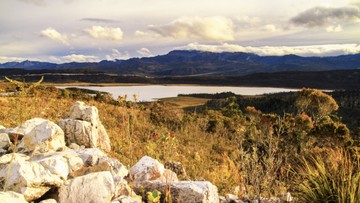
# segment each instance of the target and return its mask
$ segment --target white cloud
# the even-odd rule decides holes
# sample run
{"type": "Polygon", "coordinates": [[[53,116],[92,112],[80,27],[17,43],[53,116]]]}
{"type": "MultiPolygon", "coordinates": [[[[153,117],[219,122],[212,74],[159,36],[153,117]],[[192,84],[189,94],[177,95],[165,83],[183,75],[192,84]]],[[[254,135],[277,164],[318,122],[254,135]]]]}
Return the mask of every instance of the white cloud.
{"type": "Polygon", "coordinates": [[[341,32],[343,30],[341,25],[333,26],[332,24],[330,27],[329,25],[326,29],[327,32],[341,32]]]}
{"type": "Polygon", "coordinates": [[[243,16],[237,16],[235,19],[237,23],[240,27],[247,28],[256,27],[261,23],[261,19],[257,17],[243,16]]]}
{"type": "Polygon", "coordinates": [[[63,62],[98,62],[99,60],[99,58],[95,56],[83,55],[76,54],[72,54],[70,55],[64,56],[60,58],[60,61],[63,62]]]}
{"type": "Polygon", "coordinates": [[[0,56],[0,63],[13,62],[21,62],[27,60],[24,58],[16,57],[12,57],[0,56]]]}
{"type": "Polygon", "coordinates": [[[234,40],[234,28],[232,20],[221,16],[205,17],[189,17],[185,16],[177,19],[168,24],[162,25],[150,25],[149,29],[161,35],[166,37],[170,37],[178,39],[190,39],[194,38],[211,41],[230,41],[234,40]]]}
{"type": "Polygon", "coordinates": [[[268,24],[264,26],[264,30],[270,32],[277,32],[279,29],[275,26],[277,25],[270,24],[268,24]]]}
{"type": "Polygon", "coordinates": [[[53,28],[50,27],[46,29],[41,31],[41,35],[49,38],[53,40],[58,41],[64,44],[69,46],[70,45],[68,41],[67,35],[59,33],[58,31],[53,28]]]}
{"type": "Polygon", "coordinates": [[[106,60],[112,61],[118,59],[124,59],[122,60],[128,59],[130,58],[130,54],[126,51],[122,53],[118,50],[116,49],[112,49],[111,52],[112,53],[105,56],[106,60]]]}
{"type": "Polygon", "coordinates": [[[103,39],[113,41],[121,41],[123,38],[123,34],[122,30],[118,27],[111,27],[95,26],[91,26],[93,27],[83,30],[92,37],[96,39],[103,39]]]}
{"type": "Polygon", "coordinates": [[[145,57],[148,57],[153,55],[149,49],[145,48],[140,48],[142,49],[137,50],[137,54],[138,52],[141,56],[145,57]]]}
{"type": "Polygon", "coordinates": [[[240,46],[240,45],[224,43],[219,45],[208,45],[196,43],[191,43],[187,45],[182,47],[177,47],[176,49],[194,50],[198,50],[214,52],[243,52],[254,53],[260,55],[283,55],[294,54],[302,56],[319,56],[330,55],[351,54],[360,53],[360,44],[328,44],[322,45],[300,46],[262,46],[258,47],[250,46],[240,46]]]}

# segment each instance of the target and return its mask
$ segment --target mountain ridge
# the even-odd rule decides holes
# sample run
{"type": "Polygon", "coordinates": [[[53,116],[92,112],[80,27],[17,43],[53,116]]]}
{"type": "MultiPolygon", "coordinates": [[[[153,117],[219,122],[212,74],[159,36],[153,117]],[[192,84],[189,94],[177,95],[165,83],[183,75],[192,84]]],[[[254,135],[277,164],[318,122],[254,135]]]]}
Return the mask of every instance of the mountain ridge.
{"type": "Polygon", "coordinates": [[[209,75],[221,75],[225,76],[240,75],[247,75],[255,73],[266,73],[288,71],[322,71],[335,70],[360,69],[360,54],[354,54],[334,56],[313,57],[305,57],[291,54],[280,56],[261,56],[256,54],[243,52],[219,52],[221,53],[192,50],[173,50],[167,54],[150,57],[132,58],[125,60],[121,60],[109,61],[105,60],[98,62],[74,62],[58,64],[47,62],[30,61],[16,62],[9,62],[0,64],[0,68],[19,68],[27,70],[31,70],[52,69],[56,70],[67,69],[85,69],[89,70],[109,73],[148,76],[176,76],[209,75]]]}

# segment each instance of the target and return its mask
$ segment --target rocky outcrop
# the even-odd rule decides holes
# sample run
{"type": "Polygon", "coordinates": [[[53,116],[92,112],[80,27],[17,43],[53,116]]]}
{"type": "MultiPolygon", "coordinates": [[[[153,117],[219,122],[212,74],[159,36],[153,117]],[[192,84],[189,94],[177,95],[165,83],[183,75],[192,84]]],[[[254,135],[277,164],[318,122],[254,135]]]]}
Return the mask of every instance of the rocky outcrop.
{"type": "Polygon", "coordinates": [[[42,153],[50,151],[55,151],[65,149],[64,132],[59,126],[52,122],[44,119],[38,118],[34,118],[23,123],[19,126],[13,129],[9,130],[8,134],[12,136],[16,136],[18,140],[20,135],[21,139],[17,148],[19,152],[26,153],[42,153]]]}
{"type": "Polygon", "coordinates": [[[59,126],[64,130],[67,144],[76,143],[76,144],[85,146],[87,148],[91,148],[96,147],[108,152],[111,150],[110,141],[107,133],[99,118],[98,113],[98,109],[93,106],[87,106],[82,102],[77,102],[70,108],[70,117],[59,122],[59,126]]]}
{"type": "Polygon", "coordinates": [[[60,187],[59,192],[59,203],[72,203],[95,202],[111,202],[114,195],[115,187],[113,178],[110,172],[106,171],[107,172],[102,172],[92,173],[74,178],[75,179],[68,180],[65,184],[60,187]]]}
{"type": "MultiPolygon", "coordinates": [[[[0,157],[0,186],[7,192],[0,192],[0,202],[9,202],[20,203],[31,201],[46,203],[78,203],[87,202],[118,203],[138,203],[146,201],[146,197],[139,196],[151,191],[158,190],[162,192],[162,200],[169,191],[173,202],[199,202],[208,203],[219,202],[216,187],[207,181],[179,181],[176,174],[171,170],[166,168],[157,160],[147,156],[142,157],[129,171],[119,160],[110,157],[105,153],[110,150],[110,143],[105,129],[99,119],[98,110],[94,107],[87,106],[81,102],[76,102],[71,109],[69,118],[59,122],[60,127],[53,122],[43,119],[37,118],[29,120],[15,128],[1,128],[0,133],[0,153],[5,155],[0,157]],[[136,193],[130,186],[135,187],[136,193]]],[[[186,170],[180,169],[181,164],[176,162],[167,165],[183,175],[186,170]]]]}
{"type": "Polygon", "coordinates": [[[27,203],[27,202],[22,194],[17,193],[12,191],[8,191],[6,192],[0,192],[0,197],[1,203],[27,203]]]}

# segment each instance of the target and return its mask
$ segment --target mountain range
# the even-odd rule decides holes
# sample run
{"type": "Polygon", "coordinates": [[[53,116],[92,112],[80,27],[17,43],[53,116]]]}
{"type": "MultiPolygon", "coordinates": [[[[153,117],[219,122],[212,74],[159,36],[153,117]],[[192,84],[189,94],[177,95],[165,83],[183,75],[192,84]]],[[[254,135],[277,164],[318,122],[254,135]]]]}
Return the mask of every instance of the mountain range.
{"type": "Polygon", "coordinates": [[[40,70],[59,71],[75,69],[84,71],[110,73],[130,75],[161,77],[168,76],[238,76],[249,75],[255,73],[267,73],[289,71],[318,71],[339,70],[360,69],[360,54],[343,55],[326,57],[303,57],[295,55],[273,56],[260,56],[252,53],[234,52],[225,52],[219,53],[190,50],[174,50],[165,55],[161,55],[152,57],[137,58],[133,58],[126,60],[104,61],[88,63],[81,63],[75,62],[59,64],[46,62],[29,61],[17,62],[11,62],[0,64],[0,68],[32,70],[40,70]]]}

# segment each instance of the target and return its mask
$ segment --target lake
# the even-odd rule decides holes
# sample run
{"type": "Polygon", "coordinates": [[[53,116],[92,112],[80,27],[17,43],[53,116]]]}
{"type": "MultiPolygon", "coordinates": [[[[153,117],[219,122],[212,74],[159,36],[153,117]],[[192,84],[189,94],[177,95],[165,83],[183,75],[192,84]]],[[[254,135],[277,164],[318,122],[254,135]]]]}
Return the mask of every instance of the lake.
{"type": "Polygon", "coordinates": [[[171,97],[175,97],[179,94],[184,94],[207,93],[212,94],[224,92],[232,92],[239,95],[257,95],[271,93],[285,92],[294,91],[298,91],[298,89],[279,88],[265,87],[239,87],[217,86],[180,86],[172,85],[168,86],[164,85],[145,85],[143,86],[80,86],[59,86],[56,88],[65,88],[72,87],[108,92],[112,94],[114,98],[118,98],[118,96],[122,96],[127,95],[128,100],[132,100],[134,94],[137,95],[138,101],[153,101],[158,99],[171,97]]]}

